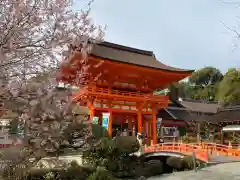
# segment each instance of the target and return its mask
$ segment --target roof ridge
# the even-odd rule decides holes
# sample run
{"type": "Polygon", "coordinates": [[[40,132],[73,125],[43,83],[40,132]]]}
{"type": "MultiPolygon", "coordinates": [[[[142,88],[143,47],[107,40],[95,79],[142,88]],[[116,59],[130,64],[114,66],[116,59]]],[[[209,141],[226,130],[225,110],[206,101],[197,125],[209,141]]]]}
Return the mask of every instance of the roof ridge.
{"type": "Polygon", "coordinates": [[[181,98],[183,102],[184,101],[191,102],[200,103],[213,104],[221,104],[219,102],[215,101],[199,100],[197,100],[185,98],[181,98]]]}
{"type": "Polygon", "coordinates": [[[155,58],[155,56],[153,52],[154,51],[149,51],[140,49],[127,46],[117,44],[106,41],[102,41],[104,42],[100,42],[98,45],[107,47],[114,48],[120,50],[131,52],[144,55],[149,56],[151,56],[155,58]]]}
{"type": "Polygon", "coordinates": [[[105,41],[93,44],[91,55],[99,58],[103,58],[107,60],[115,61],[128,64],[132,64],[148,68],[152,68],[154,69],[167,71],[174,72],[183,72],[187,76],[188,76],[195,70],[184,69],[173,67],[165,64],[157,60],[153,51],[148,51],[135,48],[121,45],[113,43],[106,41],[105,41]]]}
{"type": "Polygon", "coordinates": [[[219,112],[230,110],[235,110],[239,109],[240,111],[240,105],[238,104],[236,105],[230,105],[225,107],[219,108],[219,112]]]}

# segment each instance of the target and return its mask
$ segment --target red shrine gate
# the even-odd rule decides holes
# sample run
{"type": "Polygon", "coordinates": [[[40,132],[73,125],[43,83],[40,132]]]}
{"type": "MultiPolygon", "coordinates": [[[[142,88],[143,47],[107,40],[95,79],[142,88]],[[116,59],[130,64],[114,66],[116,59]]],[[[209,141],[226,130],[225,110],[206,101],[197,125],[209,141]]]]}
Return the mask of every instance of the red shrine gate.
{"type": "Polygon", "coordinates": [[[179,81],[190,75],[193,71],[170,67],[161,63],[157,60],[152,52],[119,45],[107,42],[103,42],[99,44],[91,44],[92,48],[87,61],[88,72],[85,72],[86,64],[80,60],[82,59],[81,48],[77,47],[70,47],[71,55],[66,61],[64,61],[60,69],[60,76],[58,77],[62,82],[79,86],[79,79],[87,78],[87,81],[78,93],[74,95],[74,100],[80,102],[85,102],[89,108],[91,122],[96,115],[100,119],[99,123],[101,123],[101,114],[108,111],[109,115],[108,129],[109,135],[112,135],[112,125],[117,122],[120,122],[121,126],[127,121],[128,123],[128,129],[134,129],[138,132],[147,134],[148,139],[153,141],[155,145],[157,142],[157,129],[156,124],[157,118],[156,113],[158,109],[168,107],[168,97],[163,95],[154,95],[154,91],[159,88],[164,88],[173,82],[179,81]],[[144,115],[151,115],[151,119],[146,119],[144,115]]]}

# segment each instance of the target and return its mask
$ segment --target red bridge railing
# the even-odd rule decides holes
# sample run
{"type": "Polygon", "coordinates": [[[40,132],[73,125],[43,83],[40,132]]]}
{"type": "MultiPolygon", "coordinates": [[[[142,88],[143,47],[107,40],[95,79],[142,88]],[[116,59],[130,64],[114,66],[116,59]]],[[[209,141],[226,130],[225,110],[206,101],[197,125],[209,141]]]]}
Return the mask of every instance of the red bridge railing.
{"type": "Polygon", "coordinates": [[[224,145],[217,144],[211,143],[194,143],[190,144],[178,143],[162,143],[164,144],[160,144],[149,146],[150,147],[145,147],[144,151],[147,152],[159,152],[164,151],[175,152],[179,152],[186,155],[192,155],[194,151],[195,152],[196,158],[203,161],[208,162],[209,160],[209,155],[214,154],[228,156],[239,158],[240,158],[240,149],[235,149],[231,147],[224,145]]]}

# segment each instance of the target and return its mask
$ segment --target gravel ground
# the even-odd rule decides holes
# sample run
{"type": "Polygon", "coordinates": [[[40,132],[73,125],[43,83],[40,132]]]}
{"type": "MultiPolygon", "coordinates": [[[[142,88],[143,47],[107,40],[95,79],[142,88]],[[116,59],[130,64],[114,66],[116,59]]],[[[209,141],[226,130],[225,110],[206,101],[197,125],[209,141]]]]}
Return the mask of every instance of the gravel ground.
{"type": "Polygon", "coordinates": [[[172,174],[168,175],[164,175],[157,177],[152,177],[147,180],[240,180],[240,162],[235,162],[233,163],[228,163],[220,164],[205,168],[200,170],[196,172],[192,171],[184,172],[179,172],[172,174]]]}

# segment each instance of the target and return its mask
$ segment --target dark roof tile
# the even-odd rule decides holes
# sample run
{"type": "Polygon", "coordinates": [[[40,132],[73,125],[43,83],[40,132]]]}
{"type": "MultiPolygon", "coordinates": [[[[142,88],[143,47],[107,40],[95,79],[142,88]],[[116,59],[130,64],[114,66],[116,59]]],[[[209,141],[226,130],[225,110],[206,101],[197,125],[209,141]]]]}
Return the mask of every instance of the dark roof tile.
{"type": "Polygon", "coordinates": [[[218,111],[221,107],[221,105],[217,103],[204,101],[203,103],[203,101],[191,100],[179,100],[179,103],[183,106],[189,110],[196,112],[207,113],[217,113],[218,111]]]}
{"type": "Polygon", "coordinates": [[[223,108],[219,109],[219,111],[215,114],[211,116],[209,116],[209,120],[212,121],[216,122],[231,121],[240,121],[240,106],[238,105],[236,106],[230,106],[223,108]]]}
{"type": "Polygon", "coordinates": [[[129,47],[116,44],[108,42],[103,42],[99,44],[94,44],[92,50],[91,54],[94,56],[110,60],[119,62],[124,63],[132,64],[145,67],[159,69],[168,71],[183,72],[187,72],[191,73],[195,70],[189,70],[172,67],[166,65],[158,61],[155,57],[153,53],[154,52],[142,50],[129,47]]]}
{"type": "Polygon", "coordinates": [[[192,112],[185,109],[186,110],[182,109],[176,109],[168,108],[168,112],[169,111],[176,117],[180,120],[191,121],[208,121],[208,119],[209,115],[207,114],[200,114],[196,112],[192,112]]]}

